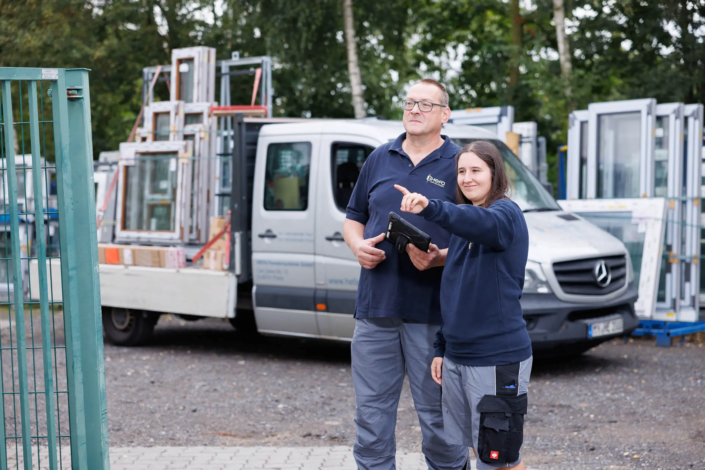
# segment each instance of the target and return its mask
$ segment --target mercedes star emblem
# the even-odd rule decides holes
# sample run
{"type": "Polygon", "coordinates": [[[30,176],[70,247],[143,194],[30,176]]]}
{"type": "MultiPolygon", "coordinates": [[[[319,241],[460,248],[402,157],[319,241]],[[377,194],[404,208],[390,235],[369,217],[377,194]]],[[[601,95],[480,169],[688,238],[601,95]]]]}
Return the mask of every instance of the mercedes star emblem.
{"type": "Polygon", "coordinates": [[[611,274],[610,270],[606,264],[604,260],[599,260],[595,265],[593,270],[593,274],[597,283],[601,287],[606,287],[610,284],[611,280],[611,274]]]}

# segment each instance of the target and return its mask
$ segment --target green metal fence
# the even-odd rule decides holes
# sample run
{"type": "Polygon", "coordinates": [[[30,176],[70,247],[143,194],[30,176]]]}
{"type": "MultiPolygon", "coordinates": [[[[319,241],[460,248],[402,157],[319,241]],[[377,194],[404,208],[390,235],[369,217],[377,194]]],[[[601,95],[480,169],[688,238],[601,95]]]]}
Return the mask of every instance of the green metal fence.
{"type": "Polygon", "coordinates": [[[89,84],[87,70],[0,68],[0,334],[0,469],[58,469],[103,470],[109,468],[105,387],[93,178],[89,84]],[[57,268],[60,272],[62,298],[55,301],[53,294],[57,268]]]}

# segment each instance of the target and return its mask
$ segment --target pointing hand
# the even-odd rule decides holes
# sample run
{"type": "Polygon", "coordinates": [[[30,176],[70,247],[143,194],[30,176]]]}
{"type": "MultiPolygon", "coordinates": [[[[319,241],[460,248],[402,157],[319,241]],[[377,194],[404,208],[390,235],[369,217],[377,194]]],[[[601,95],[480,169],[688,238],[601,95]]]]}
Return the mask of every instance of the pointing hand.
{"type": "Polygon", "coordinates": [[[428,199],[424,196],[418,193],[412,193],[404,187],[399,185],[394,185],[395,188],[404,194],[401,204],[401,211],[406,212],[417,214],[427,207],[429,203],[428,199]]]}

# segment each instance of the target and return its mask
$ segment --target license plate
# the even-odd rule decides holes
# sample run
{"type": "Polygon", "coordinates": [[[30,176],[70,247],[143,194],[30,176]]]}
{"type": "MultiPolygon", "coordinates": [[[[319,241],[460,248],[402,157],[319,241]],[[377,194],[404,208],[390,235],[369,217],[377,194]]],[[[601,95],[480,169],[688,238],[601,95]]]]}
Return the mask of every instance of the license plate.
{"type": "Polygon", "coordinates": [[[607,321],[597,322],[590,324],[588,330],[588,338],[600,337],[601,336],[617,334],[623,332],[623,321],[621,318],[607,321]]]}

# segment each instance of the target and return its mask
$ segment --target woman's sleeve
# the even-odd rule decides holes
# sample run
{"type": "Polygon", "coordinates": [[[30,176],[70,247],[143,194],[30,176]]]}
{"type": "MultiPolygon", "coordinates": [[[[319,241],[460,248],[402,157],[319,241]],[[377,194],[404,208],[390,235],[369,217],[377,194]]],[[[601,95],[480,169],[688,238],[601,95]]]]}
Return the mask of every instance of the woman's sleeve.
{"type": "Polygon", "coordinates": [[[442,324],[436,335],[436,339],[434,343],[435,353],[435,357],[444,357],[446,344],[444,336],[442,332],[443,326],[442,324]]]}
{"type": "Polygon", "coordinates": [[[500,200],[494,203],[488,209],[468,204],[459,205],[434,199],[429,201],[429,205],[419,213],[422,217],[439,225],[452,234],[467,240],[491,247],[498,250],[504,250],[508,248],[514,238],[515,226],[514,219],[517,209],[513,207],[511,202],[504,200],[500,200]]]}

